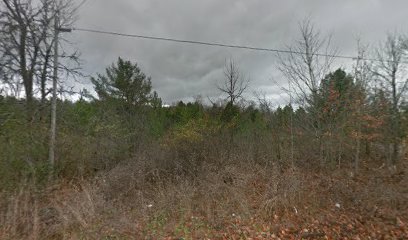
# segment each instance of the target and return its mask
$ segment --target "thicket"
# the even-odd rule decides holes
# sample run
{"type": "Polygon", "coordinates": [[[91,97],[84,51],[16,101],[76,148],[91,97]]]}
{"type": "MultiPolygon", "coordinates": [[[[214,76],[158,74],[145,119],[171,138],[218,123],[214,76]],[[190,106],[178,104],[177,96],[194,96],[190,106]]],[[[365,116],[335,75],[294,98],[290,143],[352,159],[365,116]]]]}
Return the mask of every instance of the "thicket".
{"type": "Polygon", "coordinates": [[[28,2],[12,0],[1,2],[0,21],[0,170],[0,238],[8,239],[81,238],[105,238],[104,231],[111,233],[117,229],[119,237],[130,231],[133,238],[139,239],[143,236],[164,238],[169,227],[173,235],[193,238],[192,231],[217,232],[232,218],[235,227],[239,220],[256,218],[278,222],[288,212],[306,216],[328,206],[343,206],[354,213],[355,207],[377,214],[380,208],[389,210],[395,221],[408,220],[406,189],[406,147],[408,124],[407,40],[403,36],[390,34],[385,42],[369,58],[366,48],[360,48],[352,69],[332,69],[335,53],[330,46],[330,39],[322,37],[308,20],[300,26],[300,39],[282,55],[278,55],[279,69],[289,84],[290,104],[279,106],[259,94],[256,101],[245,100],[249,84],[233,60],[226,63],[223,82],[217,86],[224,99],[208,105],[199,99],[193,102],[179,102],[165,108],[160,98],[152,88],[152,80],[136,64],[120,58],[103,72],[90,79],[97,95],[93,96],[84,90],[77,101],[60,97],[57,102],[57,140],[55,148],[55,165],[49,162],[51,109],[50,92],[57,90],[61,94],[67,94],[64,78],[60,77],[57,89],[50,89],[52,68],[63,69],[66,77],[80,76],[78,68],[66,59],[77,61],[77,54],[61,54],[68,57],[58,66],[52,66],[54,23],[67,28],[73,23],[75,8],[70,1],[60,1],[60,6],[51,0],[28,2]],[[391,169],[383,175],[381,169],[391,169]]]}
{"type": "MultiPolygon", "coordinates": [[[[227,102],[223,105],[206,106],[200,102],[184,103],[180,102],[170,107],[162,107],[156,93],[151,92],[150,80],[142,74],[136,85],[145,84],[146,91],[138,92],[145,100],[138,105],[125,98],[117,97],[102,91],[94,79],[99,98],[90,98],[85,96],[74,102],[67,100],[58,102],[58,136],[56,170],[57,177],[68,178],[82,178],[95,175],[98,171],[111,169],[122,161],[129,161],[141,154],[154,154],[160,151],[167,155],[165,162],[159,164],[167,167],[170,172],[193,177],[200,173],[200,167],[204,162],[219,165],[241,161],[241,157],[266,166],[276,164],[281,168],[294,167],[316,169],[332,169],[355,164],[356,153],[360,154],[362,159],[369,161],[390,159],[391,104],[384,92],[369,93],[357,85],[352,75],[340,69],[326,76],[319,89],[318,102],[314,107],[318,109],[319,126],[310,120],[315,117],[308,108],[284,106],[273,109],[260,109],[255,102],[237,105],[227,102]],[[317,130],[322,133],[320,137],[315,134],[317,130]]],[[[27,121],[24,100],[1,96],[0,101],[0,117],[1,130],[0,135],[1,179],[2,187],[14,187],[24,179],[40,183],[46,182],[49,176],[50,167],[47,162],[49,118],[42,116],[38,110],[34,119],[27,121]]],[[[401,124],[405,129],[400,132],[401,141],[406,136],[407,118],[407,109],[401,109],[401,124]]],[[[115,88],[118,96],[123,96],[120,88],[115,88]]],[[[35,99],[35,105],[40,107],[40,101],[35,99]]],[[[118,73],[112,76],[112,80],[117,80],[118,73]]],[[[121,83],[109,82],[111,87],[121,83]]],[[[128,67],[137,66],[125,61],[128,67]]],[[[124,60],[119,60],[119,65],[124,64],[124,60]]],[[[404,153],[401,147],[400,159],[404,153]]],[[[130,89],[126,84],[123,90],[130,89]]],[[[46,112],[50,109],[42,109],[46,112]]]]}
{"type": "MultiPolygon", "coordinates": [[[[149,91],[143,91],[144,103],[136,104],[117,92],[105,98],[85,95],[77,101],[58,101],[58,126],[56,164],[53,172],[47,160],[49,131],[49,118],[36,111],[34,119],[27,121],[24,99],[0,96],[0,148],[1,166],[0,179],[4,200],[0,206],[3,213],[1,233],[4,238],[21,238],[35,235],[42,238],[82,237],[97,238],[108,236],[141,238],[148,236],[159,239],[169,234],[187,237],[215,234],[226,220],[237,215],[242,219],[251,219],[255,216],[261,221],[276,220],[286,214],[300,211],[304,214],[314,214],[317,209],[339,202],[345,207],[376,208],[385,204],[392,209],[392,215],[405,210],[406,200],[396,185],[390,185],[378,180],[372,166],[380,167],[392,157],[390,103],[384,92],[369,92],[356,85],[353,75],[339,69],[325,76],[319,88],[317,110],[320,125],[310,119],[316,119],[310,109],[288,105],[274,109],[251,102],[232,104],[226,100],[224,105],[206,105],[199,101],[186,103],[180,102],[169,107],[162,107],[157,94],[151,91],[150,80],[131,62],[118,60],[122,67],[111,66],[108,70],[132,69],[136,74],[124,79],[137,79],[149,91]],[[351,170],[355,176],[360,171],[373,177],[365,188],[348,179],[351,170]],[[362,163],[356,169],[356,153],[362,163]],[[326,177],[314,178],[314,172],[326,177]],[[316,135],[316,129],[321,130],[322,136],[316,135]],[[128,227],[131,222],[135,222],[137,227],[128,227]],[[105,231],[112,235],[104,235],[105,231]]],[[[105,89],[118,89],[120,74],[99,75],[105,84],[105,89]]],[[[401,124],[405,129],[400,136],[403,141],[408,123],[407,108],[401,110],[401,124]]],[[[399,167],[404,165],[405,158],[401,147],[399,167]]],[[[35,100],[34,105],[41,106],[41,101],[35,100]]],[[[98,94],[106,94],[99,87],[98,94]]],[[[96,88],[101,86],[94,80],[96,88]]]]}

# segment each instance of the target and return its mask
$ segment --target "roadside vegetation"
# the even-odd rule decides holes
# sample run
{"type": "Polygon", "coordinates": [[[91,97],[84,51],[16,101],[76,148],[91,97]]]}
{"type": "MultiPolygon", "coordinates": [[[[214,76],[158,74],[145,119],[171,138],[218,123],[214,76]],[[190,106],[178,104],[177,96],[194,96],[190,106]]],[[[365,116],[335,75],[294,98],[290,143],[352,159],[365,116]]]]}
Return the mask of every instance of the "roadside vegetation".
{"type": "MultiPolygon", "coordinates": [[[[358,56],[351,69],[333,68],[333,53],[329,40],[315,31],[311,23],[307,20],[300,28],[300,38],[287,51],[306,53],[279,56],[279,68],[291,87],[285,90],[292,102],[280,107],[258,92],[256,101],[247,100],[249,82],[233,60],[226,60],[224,75],[214,90],[223,94],[223,98],[210,103],[198,96],[194,102],[179,102],[165,108],[159,95],[152,89],[152,79],[134,62],[119,58],[103,72],[91,78],[95,94],[83,89],[78,100],[60,97],[57,102],[57,138],[54,164],[48,161],[51,102],[49,98],[51,77],[47,75],[51,66],[45,59],[46,55],[30,61],[33,72],[13,59],[21,57],[12,51],[3,51],[7,56],[1,56],[0,93],[0,239],[404,239],[408,238],[408,178],[407,133],[408,129],[407,80],[407,42],[403,35],[390,34],[381,46],[371,53],[359,44],[358,56]],[[19,89],[26,94],[23,98],[14,93],[19,89]],[[373,54],[377,61],[366,60],[373,54]],[[37,74],[33,69],[45,69],[37,74]]],[[[31,50],[48,46],[43,39],[35,38],[38,29],[22,28],[29,32],[27,42],[31,44],[37,39],[42,45],[25,45],[28,57],[31,50]]],[[[11,18],[16,25],[30,18],[18,19],[17,15],[0,14],[0,18],[11,18]]],[[[0,21],[0,26],[12,33],[19,30],[0,21]]],[[[64,68],[71,74],[77,70],[64,68]]]]}

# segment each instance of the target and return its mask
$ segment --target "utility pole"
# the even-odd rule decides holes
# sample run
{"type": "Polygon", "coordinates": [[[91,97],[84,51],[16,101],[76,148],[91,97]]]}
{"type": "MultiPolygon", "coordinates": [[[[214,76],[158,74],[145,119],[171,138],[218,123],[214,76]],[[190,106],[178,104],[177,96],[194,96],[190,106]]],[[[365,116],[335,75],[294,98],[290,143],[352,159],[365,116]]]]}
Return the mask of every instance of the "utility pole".
{"type": "Polygon", "coordinates": [[[56,5],[55,7],[54,30],[54,55],[53,62],[54,60],[53,67],[53,86],[52,90],[51,113],[51,121],[50,132],[49,155],[49,163],[52,168],[52,170],[54,169],[55,161],[55,153],[56,131],[56,124],[57,92],[58,70],[58,53],[59,35],[58,37],[59,31],[59,13],[56,5]]]}
{"type": "Polygon", "coordinates": [[[49,163],[53,170],[54,169],[55,161],[55,155],[56,133],[56,128],[57,106],[57,96],[58,74],[58,65],[59,65],[58,61],[59,33],[62,32],[71,32],[72,29],[60,28],[59,23],[59,12],[57,4],[55,2],[55,7],[54,30],[54,51],[53,62],[54,60],[53,67],[53,86],[52,90],[51,113],[51,121],[50,132],[49,155],[49,163]]]}

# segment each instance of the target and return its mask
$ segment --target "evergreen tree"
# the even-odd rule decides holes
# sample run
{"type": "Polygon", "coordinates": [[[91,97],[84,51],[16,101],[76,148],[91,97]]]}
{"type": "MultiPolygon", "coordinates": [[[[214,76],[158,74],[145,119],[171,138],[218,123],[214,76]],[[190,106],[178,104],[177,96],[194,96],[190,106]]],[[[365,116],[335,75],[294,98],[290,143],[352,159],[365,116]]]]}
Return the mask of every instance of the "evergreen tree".
{"type": "Polygon", "coordinates": [[[113,100],[115,102],[126,105],[128,107],[136,106],[136,107],[148,104],[154,96],[151,92],[152,88],[151,83],[151,78],[146,76],[140,69],[137,64],[134,64],[129,61],[124,61],[123,59],[119,58],[116,64],[114,64],[106,69],[106,75],[98,74],[98,78],[91,78],[92,83],[94,84],[94,88],[97,93],[100,100],[105,101],[113,100]]]}
{"type": "Polygon", "coordinates": [[[339,116],[341,112],[347,110],[347,107],[352,99],[352,91],[355,86],[353,81],[353,77],[345,72],[344,70],[339,69],[329,74],[322,80],[320,90],[320,95],[321,103],[320,103],[323,108],[323,116],[328,117],[335,118],[339,116]]]}

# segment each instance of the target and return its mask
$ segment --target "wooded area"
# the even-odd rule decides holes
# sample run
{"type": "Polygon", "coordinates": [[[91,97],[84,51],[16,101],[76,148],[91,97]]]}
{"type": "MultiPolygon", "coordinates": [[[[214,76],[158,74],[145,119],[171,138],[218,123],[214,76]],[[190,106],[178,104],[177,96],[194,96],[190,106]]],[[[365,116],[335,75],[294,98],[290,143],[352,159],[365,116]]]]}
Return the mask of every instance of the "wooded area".
{"type": "Polygon", "coordinates": [[[60,53],[62,60],[57,66],[53,65],[55,28],[68,27],[74,23],[76,7],[69,1],[37,1],[3,0],[0,5],[0,238],[5,239],[111,239],[172,238],[276,239],[290,236],[294,239],[333,239],[344,239],[359,236],[363,239],[408,239],[408,203],[407,144],[408,122],[408,40],[404,34],[390,33],[378,47],[365,46],[358,42],[352,69],[333,68],[336,51],[329,38],[320,33],[309,20],[300,25],[298,40],[287,48],[288,54],[279,54],[279,69],[289,84],[290,105],[280,106],[258,93],[256,101],[248,99],[250,82],[233,59],[225,61],[225,74],[214,89],[226,97],[206,105],[206,99],[198,97],[194,102],[180,102],[165,108],[159,95],[152,88],[153,79],[134,62],[119,58],[103,72],[91,78],[96,96],[85,89],[81,91],[79,99],[61,98],[61,94],[67,94],[65,82],[74,76],[82,78],[78,52],[60,53]],[[49,161],[53,68],[59,69],[56,124],[55,161],[49,161]]]}

